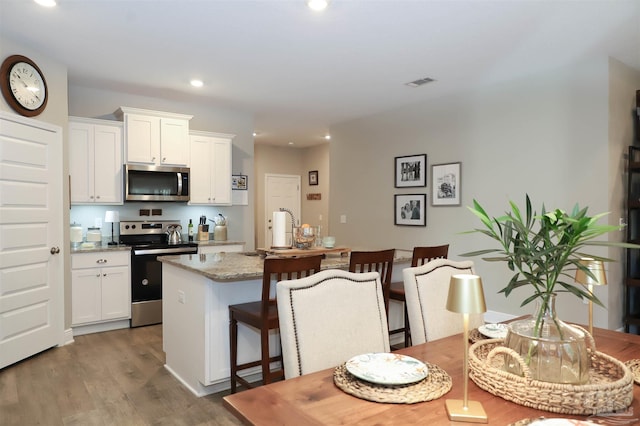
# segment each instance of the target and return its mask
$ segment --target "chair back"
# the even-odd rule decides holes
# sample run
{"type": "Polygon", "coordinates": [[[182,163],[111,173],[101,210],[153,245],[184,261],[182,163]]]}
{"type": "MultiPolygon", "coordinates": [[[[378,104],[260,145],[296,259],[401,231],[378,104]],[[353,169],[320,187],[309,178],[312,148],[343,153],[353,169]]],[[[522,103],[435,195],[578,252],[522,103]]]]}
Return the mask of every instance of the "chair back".
{"type": "MultiPolygon", "coordinates": [[[[463,332],[463,323],[461,315],[447,310],[446,306],[451,276],[457,274],[474,274],[473,261],[464,261],[458,262],[447,259],[435,259],[421,266],[407,268],[403,270],[406,304],[413,345],[420,344],[463,332]]],[[[483,314],[472,314],[469,318],[470,329],[483,324],[483,314]]]]}
{"type": "Polygon", "coordinates": [[[277,301],[284,370],[286,379],[337,366],[356,355],[373,352],[390,352],[386,311],[378,272],[355,273],[337,269],[329,269],[302,279],[277,282],[277,301]]]}
{"type": "Polygon", "coordinates": [[[268,318],[269,304],[274,304],[276,300],[271,295],[271,284],[280,281],[300,278],[312,275],[320,271],[323,254],[311,256],[286,258],[266,258],[264,261],[264,266],[262,292],[262,308],[261,317],[268,318]]]}
{"type": "Polygon", "coordinates": [[[445,244],[446,245],[432,246],[418,246],[414,247],[411,266],[413,267],[420,266],[432,260],[439,258],[447,258],[449,245],[445,244]]]}
{"type": "Polygon", "coordinates": [[[350,257],[349,272],[361,273],[366,272],[378,272],[380,276],[386,311],[388,315],[389,303],[389,297],[395,249],[387,249],[389,250],[371,251],[352,251],[350,257]]]}

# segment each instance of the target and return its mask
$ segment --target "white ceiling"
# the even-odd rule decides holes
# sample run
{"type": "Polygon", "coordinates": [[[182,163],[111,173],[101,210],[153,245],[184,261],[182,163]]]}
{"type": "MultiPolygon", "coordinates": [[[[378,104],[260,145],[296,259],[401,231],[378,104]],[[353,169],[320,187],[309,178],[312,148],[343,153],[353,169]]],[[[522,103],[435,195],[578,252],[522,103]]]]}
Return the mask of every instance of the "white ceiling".
{"type": "Polygon", "coordinates": [[[0,0],[0,34],[68,64],[69,83],[185,101],[214,102],[255,114],[256,143],[310,145],[321,143],[333,124],[495,82],[549,70],[574,61],[608,55],[640,70],[640,0],[502,1],[472,1],[334,0],[322,14],[307,9],[304,0],[134,0],[58,0],[58,7],[45,9],[28,0],[0,0]],[[432,77],[438,81],[415,89],[403,84],[424,77],[432,77]],[[193,89],[188,82],[196,76],[206,83],[202,89],[193,89]]]}

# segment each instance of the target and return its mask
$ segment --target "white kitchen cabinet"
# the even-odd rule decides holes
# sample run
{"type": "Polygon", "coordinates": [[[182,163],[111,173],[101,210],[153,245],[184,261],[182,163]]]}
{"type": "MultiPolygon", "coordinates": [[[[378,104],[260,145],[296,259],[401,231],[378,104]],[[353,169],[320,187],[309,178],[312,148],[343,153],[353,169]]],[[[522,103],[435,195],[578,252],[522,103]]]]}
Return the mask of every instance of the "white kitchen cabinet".
{"type": "Polygon", "coordinates": [[[124,120],[125,162],[161,166],[189,166],[189,121],[193,116],[125,107],[121,107],[115,114],[124,120]]]}
{"type": "Polygon", "coordinates": [[[75,253],[71,255],[72,271],[72,326],[126,319],[130,319],[131,305],[130,274],[130,251],[106,251],[105,252],[75,253]]]}
{"type": "Polygon", "coordinates": [[[231,205],[231,178],[232,156],[232,140],[236,135],[216,133],[191,131],[190,136],[191,153],[190,170],[191,174],[190,181],[190,204],[219,205],[231,205]]]}
{"type": "Polygon", "coordinates": [[[72,204],[123,204],[123,192],[122,123],[113,121],[89,119],[77,117],[69,117],[69,154],[70,194],[72,204]]]}

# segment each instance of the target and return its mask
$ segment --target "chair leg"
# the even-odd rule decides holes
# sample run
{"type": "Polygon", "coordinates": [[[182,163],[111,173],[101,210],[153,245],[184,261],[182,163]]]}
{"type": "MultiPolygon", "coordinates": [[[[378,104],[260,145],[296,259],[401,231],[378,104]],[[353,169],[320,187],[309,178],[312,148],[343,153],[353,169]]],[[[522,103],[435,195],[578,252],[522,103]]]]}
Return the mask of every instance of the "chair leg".
{"type": "Polygon", "coordinates": [[[237,365],[237,336],[238,328],[237,321],[231,313],[230,318],[229,328],[230,342],[230,382],[231,386],[230,391],[232,394],[236,393],[236,387],[237,365]]]}
{"type": "Polygon", "coordinates": [[[271,382],[270,365],[269,340],[269,329],[264,327],[261,331],[261,357],[262,375],[263,379],[262,380],[263,384],[268,384],[271,382]]]}
{"type": "Polygon", "coordinates": [[[409,324],[407,307],[405,301],[404,306],[404,341],[405,347],[407,347],[411,346],[411,340],[409,324]]]}

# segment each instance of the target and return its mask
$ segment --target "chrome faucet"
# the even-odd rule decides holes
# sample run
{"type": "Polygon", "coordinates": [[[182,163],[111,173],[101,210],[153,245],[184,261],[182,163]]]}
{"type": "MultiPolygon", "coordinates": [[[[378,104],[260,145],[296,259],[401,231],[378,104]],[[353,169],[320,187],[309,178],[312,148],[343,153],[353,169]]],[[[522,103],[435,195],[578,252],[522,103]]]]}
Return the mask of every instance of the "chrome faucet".
{"type": "Polygon", "coordinates": [[[289,214],[291,218],[291,247],[295,247],[294,229],[296,221],[295,222],[295,217],[292,211],[286,208],[281,208],[278,210],[285,212],[289,214]]]}

